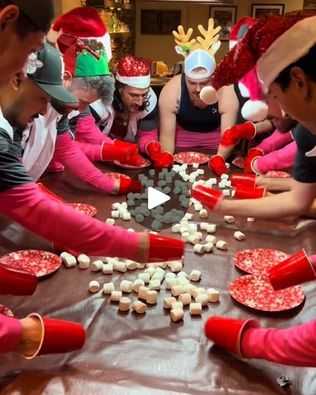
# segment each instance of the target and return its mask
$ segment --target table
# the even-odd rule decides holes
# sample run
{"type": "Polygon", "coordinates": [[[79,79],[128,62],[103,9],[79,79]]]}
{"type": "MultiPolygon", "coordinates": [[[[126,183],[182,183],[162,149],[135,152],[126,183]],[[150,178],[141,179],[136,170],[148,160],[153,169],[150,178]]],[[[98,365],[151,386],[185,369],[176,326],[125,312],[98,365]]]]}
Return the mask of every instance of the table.
{"type": "MultiPolygon", "coordinates": [[[[194,254],[191,246],[187,244],[184,270],[189,273],[194,267],[202,271],[201,287],[216,287],[220,292],[220,302],[203,309],[202,318],[191,318],[187,311],[183,322],[172,323],[167,312],[162,307],[165,289],[160,292],[157,306],[149,307],[146,316],[118,313],[117,304],[111,304],[107,298],[99,294],[91,294],[86,290],[90,279],[99,279],[101,283],[113,281],[118,285],[122,279],[135,279],[139,271],[110,276],[77,269],[62,269],[45,279],[41,280],[34,295],[27,297],[0,297],[0,302],[11,308],[17,317],[21,318],[34,311],[57,318],[72,320],[82,323],[87,331],[87,340],[82,350],[71,354],[50,355],[27,361],[15,354],[0,357],[0,394],[60,394],[87,395],[91,394],[122,395],[167,395],[192,394],[266,395],[279,394],[312,395],[316,393],[316,380],[315,369],[289,367],[263,361],[238,359],[211,344],[204,336],[203,325],[206,318],[212,315],[221,315],[246,318],[251,317],[259,319],[262,325],[283,328],[305,322],[315,317],[316,291],[316,282],[303,285],[307,298],[303,305],[293,310],[279,314],[265,314],[246,308],[231,299],[226,288],[231,281],[242,274],[232,266],[232,258],[237,251],[247,248],[276,248],[292,253],[303,247],[309,253],[316,250],[315,226],[294,227],[290,222],[265,222],[261,227],[259,220],[248,226],[246,241],[238,242],[233,237],[233,229],[237,226],[224,224],[223,215],[211,214],[210,221],[220,223],[217,235],[228,242],[228,252],[219,251],[201,256],[194,254]],[[276,379],[284,374],[291,380],[292,386],[286,391],[277,386],[276,379]]],[[[85,202],[98,207],[97,219],[105,220],[110,214],[110,205],[115,201],[124,201],[123,197],[110,197],[98,192],[65,172],[44,177],[44,184],[70,202],[85,202]]],[[[0,217],[0,254],[21,249],[32,248],[52,250],[48,242],[30,233],[4,217],[0,217]]],[[[239,219],[236,224],[243,226],[244,220],[239,219]]],[[[162,231],[167,235],[171,235],[171,231],[162,231]]],[[[128,170],[127,174],[137,174],[128,170]]],[[[117,220],[117,224],[125,224],[117,220]]]]}

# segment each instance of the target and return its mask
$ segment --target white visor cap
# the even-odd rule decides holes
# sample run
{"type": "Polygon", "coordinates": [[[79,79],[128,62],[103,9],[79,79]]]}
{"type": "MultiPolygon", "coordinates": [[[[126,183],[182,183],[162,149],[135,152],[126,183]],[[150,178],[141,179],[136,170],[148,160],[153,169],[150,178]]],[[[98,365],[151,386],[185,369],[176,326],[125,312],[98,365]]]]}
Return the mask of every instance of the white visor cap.
{"type": "Polygon", "coordinates": [[[214,57],[206,51],[201,49],[196,49],[189,54],[185,59],[184,64],[184,71],[185,75],[191,79],[198,80],[210,77],[213,73],[216,67],[216,65],[214,57]],[[199,68],[206,70],[202,73],[196,73],[193,71],[199,68]]]}

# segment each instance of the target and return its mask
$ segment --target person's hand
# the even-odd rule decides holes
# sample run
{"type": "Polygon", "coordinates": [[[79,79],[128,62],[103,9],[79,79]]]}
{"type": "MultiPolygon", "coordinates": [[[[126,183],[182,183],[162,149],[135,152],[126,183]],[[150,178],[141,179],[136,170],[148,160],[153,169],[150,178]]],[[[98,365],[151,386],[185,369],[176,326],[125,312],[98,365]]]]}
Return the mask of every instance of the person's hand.
{"type": "Polygon", "coordinates": [[[130,192],[136,193],[141,192],[142,188],[142,186],[139,180],[136,180],[124,175],[120,175],[118,179],[119,185],[118,190],[118,194],[126,194],[130,192]]]}
{"type": "Polygon", "coordinates": [[[42,335],[42,327],[41,323],[38,319],[30,317],[25,318],[20,320],[22,327],[22,334],[20,342],[16,351],[21,354],[25,356],[30,356],[34,354],[38,349],[41,341],[42,335]]]}
{"type": "Polygon", "coordinates": [[[232,146],[236,145],[243,139],[252,139],[255,137],[256,133],[256,127],[254,123],[250,122],[244,122],[246,123],[236,125],[225,131],[221,138],[220,143],[221,145],[226,146],[232,146]]]}
{"type": "Polygon", "coordinates": [[[225,161],[222,155],[216,154],[218,155],[213,155],[210,159],[208,163],[208,167],[218,176],[220,176],[225,173],[227,172],[225,161]]]}
{"type": "Polygon", "coordinates": [[[128,163],[129,159],[138,153],[138,148],[136,144],[129,143],[122,141],[118,140],[114,140],[113,144],[104,143],[101,148],[101,157],[102,161],[114,161],[116,160],[123,163],[128,163]]]}

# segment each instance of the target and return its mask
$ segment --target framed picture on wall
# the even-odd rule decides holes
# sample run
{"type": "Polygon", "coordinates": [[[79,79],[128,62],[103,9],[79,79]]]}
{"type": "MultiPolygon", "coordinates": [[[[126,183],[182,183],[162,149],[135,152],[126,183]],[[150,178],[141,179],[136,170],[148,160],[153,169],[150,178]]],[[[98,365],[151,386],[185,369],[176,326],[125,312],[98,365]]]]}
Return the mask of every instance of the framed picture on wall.
{"type": "Polygon", "coordinates": [[[215,27],[221,26],[220,37],[220,41],[228,41],[230,32],[232,27],[236,22],[237,6],[210,6],[210,10],[209,14],[210,18],[213,18],[215,23],[215,27]]]}
{"type": "Polygon", "coordinates": [[[284,13],[284,4],[252,4],[252,9],[251,16],[255,18],[262,18],[267,16],[276,15],[283,15],[284,13]]]}
{"type": "Polygon", "coordinates": [[[141,9],[141,35],[172,35],[172,31],[177,29],[177,25],[181,25],[181,10],[173,10],[151,9],[141,9]]]}

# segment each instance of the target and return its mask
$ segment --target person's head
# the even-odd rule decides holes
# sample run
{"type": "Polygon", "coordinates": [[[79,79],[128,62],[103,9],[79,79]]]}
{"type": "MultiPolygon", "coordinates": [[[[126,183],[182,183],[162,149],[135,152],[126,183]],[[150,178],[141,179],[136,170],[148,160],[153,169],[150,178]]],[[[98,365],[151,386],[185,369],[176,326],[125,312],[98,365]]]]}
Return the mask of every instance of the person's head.
{"type": "Polygon", "coordinates": [[[48,30],[54,15],[54,4],[53,0],[0,0],[0,27],[1,31],[0,38],[0,85],[8,82],[11,76],[22,70],[29,54],[42,48],[44,43],[45,35],[48,30]]]}
{"type": "Polygon", "coordinates": [[[266,101],[268,106],[268,110],[267,119],[269,119],[273,125],[279,132],[284,133],[290,131],[299,123],[281,109],[279,102],[270,95],[268,94],[266,97],[266,101]]]}
{"type": "Polygon", "coordinates": [[[131,55],[127,55],[119,60],[116,73],[116,82],[113,106],[115,111],[121,112],[134,113],[145,110],[148,104],[150,85],[150,71],[151,61],[141,58],[135,57],[131,55]]]}
{"type": "Polygon", "coordinates": [[[215,61],[214,57],[210,55],[207,51],[200,49],[196,49],[189,54],[185,59],[184,64],[184,71],[186,85],[189,93],[190,98],[193,104],[201,103],[200,94],[201,90],[206,86],[210,85],[210,80],[211,76],[215,69],[215,61]]]}
{"type": "Polygon", "coordinates": [[[50,45],[46,44],[43,49],[29,57],[25,71],[28,77],[27,79],[23,78],[24,72],[17,73],[10,79],[9,83],[2,88],[0,92],[0,103],[4,116],[13,127],[24,129],[30,121],[31,122],[40,115],[44,115],[47,109],[47,105],[51,98],[73,104],[77,102],[75,98],[66,90],[62,86],[62,75],[63,65],[61,57],[57,50],[50,45]]]}
{"type": "Polygon", "coordinates": [[[107,75],[105,76],[81,77],[68,78],[64,79],[64,85],[74,97],[78,99],[79,104],[78,111],[83,112],[91,104],[100,98],[105,105],[110,105],[113,99],[114,85],[114,79],[112,75],[107,75]]]}

